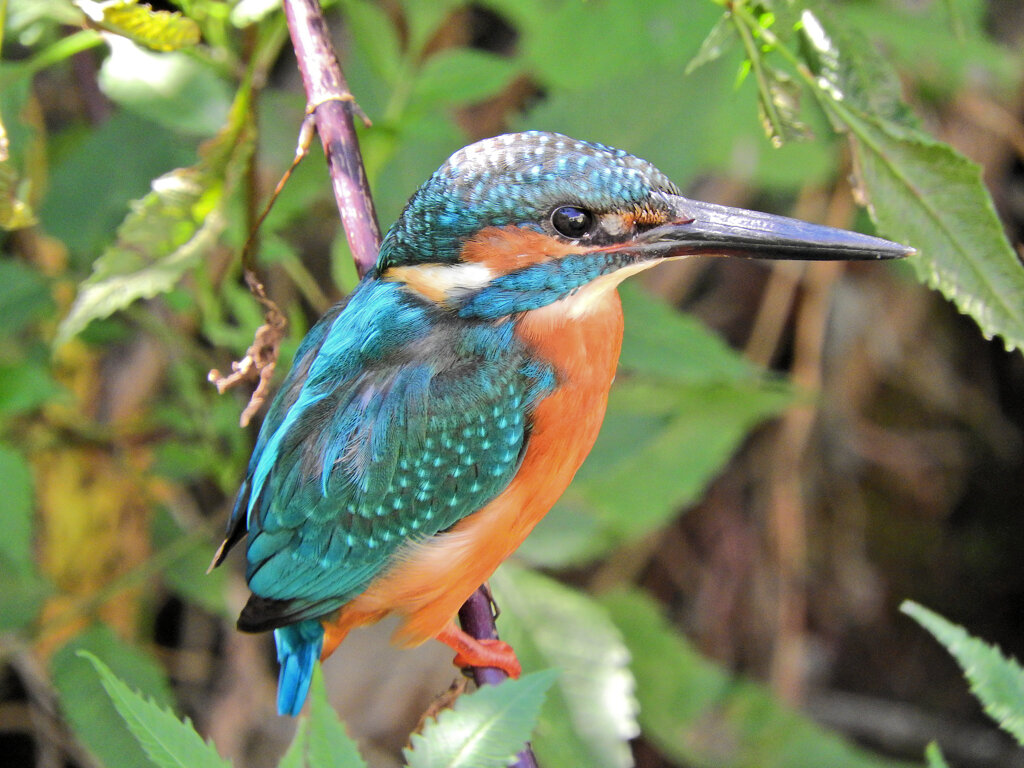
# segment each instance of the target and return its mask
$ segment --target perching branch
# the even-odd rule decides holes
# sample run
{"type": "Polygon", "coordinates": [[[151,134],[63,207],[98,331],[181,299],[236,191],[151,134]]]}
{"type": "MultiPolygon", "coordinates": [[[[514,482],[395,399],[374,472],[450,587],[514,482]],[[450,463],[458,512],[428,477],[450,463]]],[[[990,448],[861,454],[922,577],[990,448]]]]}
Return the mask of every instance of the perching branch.
{"type": "Polygon", "coordinates": [[[363,275],[375,264],[381,236],[354,126],[353,115],[358,109],[333,50],[318,0],[284,0],[284,11],[307,97],[307,114],[312,116],[325,151],[330,178],[346,235],[359,275],[363,275]]]}
{"type": "MultiPolygon", "coordinates": [[[[359,108],[350,92],[331,44],[318,0],[284,0],[284,10],[307,96],[307,113],[313,117],[326,154],[328,169],[342,221],[358,272],[363,276],[375,263],[381,237],[354,127],[353,114],[359,108]]],[[[489,591],[482,585],[469,599],[458,614],[463,630],[477,639],[498,638],[489,591]]],[[[491,668],[472,668],[477,685],[501,683],[506,677],[503,671],[491,668]]],[[[537,768],[535,759],[528,745],[513,764],[519,768],[537,768]]]]}

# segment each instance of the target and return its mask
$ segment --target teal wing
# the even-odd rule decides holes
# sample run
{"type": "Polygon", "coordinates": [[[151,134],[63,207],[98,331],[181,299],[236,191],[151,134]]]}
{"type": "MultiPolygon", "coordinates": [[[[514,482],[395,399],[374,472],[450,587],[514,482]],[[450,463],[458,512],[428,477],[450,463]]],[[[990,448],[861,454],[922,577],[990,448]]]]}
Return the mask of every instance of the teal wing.
{"type": "Polygon", "coordinates": [[[531,359],[514,338],[510,324],[497,325],[459,320],[411,299],[390,284],[364,282],[346,306],[312,330],[264,425],[233,515],[237,528],[248,520],[247,577],[253,596],[239,620],[239,628],[256,631],[326,614],[358,594],[387,567],[401,545],[442,532],[498,495],[514,476],[527,440],[530,411],[555,385],[551,370],[531,359]]]}

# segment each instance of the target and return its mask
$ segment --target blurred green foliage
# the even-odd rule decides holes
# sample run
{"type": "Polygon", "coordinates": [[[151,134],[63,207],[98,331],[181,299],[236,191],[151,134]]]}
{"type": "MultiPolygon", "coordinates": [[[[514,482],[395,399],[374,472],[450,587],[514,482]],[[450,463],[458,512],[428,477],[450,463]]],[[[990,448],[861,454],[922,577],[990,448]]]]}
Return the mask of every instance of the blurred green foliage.
{"type": "MultiPolygon", "coordinates": [[[[175,16],[123,1],[90,22],[72,0],[8,0],[0,72],[0,222],[8,231],[0,264],[0,462],[0,654],[9,659],[31,647],[48,660],[48,677],[69,728],[99,765],[222,765],[216,753],[166,710],[175,697],[151,644],[154,603],[137,585],[150,584],[215,614],[225,612],[225,576],[204,577],[207,545],[247,461],[251,435],[238,429],[239,397],[220,397],[205,381],[207,371],[243,356],[263,313],[240,283],[238,252],[256,212],[246,190],[280,175],[292,157],[305,99],[271,74],[288,41],[280,4],[263,0],[181,0],[175,16]],[[53,91],[81,89],[72,56],[93,64],[100,116],[53,100],[53,91]],[[156,342],[156,360],[136,369],[123,362],[156,342]],[[217,498],[200,515],[180,497],[217,498]],[[94,666],[114,703],[100,705],[94,666]],[[137,698],[119,679],[152,698],[137,698]]],[[[469,35],[447,34],[467,9],[458,2],[342,0],[331,4],[344,31],[341,57],[353,91],[375,125],[360,129],[364,159],[382,220],[390,223],[410,194],[448,154],[467,142],[467,108],[489,104],[503,126],[547,129],[608,143],[652,159],[684,188],[704,174],[724,175],[788,200],[803,186],[831,184],[844,152],[853,152],[858,187],[881,234],[916,245],[915,271],[1011,348],[1024,343],[1024,272],[1000,228],[976,167],[926,134],[900,97],[897,76],[880,48],[906,68],[924,93],[953,89],[974,67],[1009,89],[1020,60],[986,35],[981,1],[950,0],[947,19],[877,0],[825,9],[814,3],[728,3],[663,0],[644,3],[496,0],[479,3],[511,30],[515,45],[474,46],[469,35]]],[[[538,754],[547,765],[628,766],[637,729],[673,764],[699,766],[879,766],[895,764],[864,754],[698,654],[631,583],[598,598],[531,571],[510,567],[495,580],[504,628],[531,674],[517,683],[467,696],[414,739],[409,765],[500,765],[533,730],[538,754]],[[461,763],[450,758],[453,737],[484,722],[488,729],[461,763]],[[537,669],[560,667],[558,680],[537,669]]],[[[624,292],[627,323],[621,373],[601,438],[572,488],[522,549],[522,561],[553,570],[584,566],[651,536],[694,501],[754,426],[813,395],[749,363],[694,321],[636,288],[624,292]]],[[[354,285],[354,272],[333,208],[322,155],[314,151],[292,178],[261,230],[260,266],[269,272],[292,329],[279,365],[285,369],[309,318],[354,285]]],[[[360,760],[328,707],[318,678],[312,708],[282,766],[358,765],[360,760]]],[[[943,765],[936,747],[928,763],[943,765]]]]}

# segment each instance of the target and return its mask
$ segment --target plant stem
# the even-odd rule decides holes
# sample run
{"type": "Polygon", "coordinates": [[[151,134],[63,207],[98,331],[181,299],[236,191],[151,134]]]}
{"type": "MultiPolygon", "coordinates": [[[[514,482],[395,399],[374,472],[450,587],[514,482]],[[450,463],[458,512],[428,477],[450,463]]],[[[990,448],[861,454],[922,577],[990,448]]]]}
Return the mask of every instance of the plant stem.
{"type": "Polygon", "coordinates": [[[331,44],[319,4],[316,0],[285,0],[284,7],[287,23],[307,96],[307,110],[313,117],[326,154],[330,178],[345,231],[360,276],[364,275],[375,263],[381,236],[361,156],[353,119],[355,104],[331,44]]]}
{"type": "MultiPolygon", "coordinates": [[[[309,113],[313,115],[327,158],[327,165],[347,238],[360,276],[364,275],[375,263],[381,237],[354,127],[353,114],[356,106],[332,47],[319,3],[315,0],[284,0],[284,10],[307,96],[309,113]]],[[[460,610],[459,615],[463,630],[477,639],[495,639],[497,635],[491,598],[485,587],[480,586],[460,610]]],[[[473,668],[472,672],[477,685],[501,683],[507,676],[500,670],[489,668],[473,668]]],[[[517,757],[514,768],[538,768],[528,744],[517,757]]]]}
{"type": "MultiPolygon", "coordinates": [[[[475,591],[461,608],[458,615],[462,630],[477,639],[498,639],[498,634],[496,630],[493,599],[487,587],[483,585],[475,591]]],[[[502,669],[487,667],[472,667],[472,672],[474,680],[478,686],[500,684],[508,677],[502,669]]],[[[517,761],[513,764],[514,768],[537,768],[537,763],[528,742],[523,750],[517,755],[517,761]]]]}

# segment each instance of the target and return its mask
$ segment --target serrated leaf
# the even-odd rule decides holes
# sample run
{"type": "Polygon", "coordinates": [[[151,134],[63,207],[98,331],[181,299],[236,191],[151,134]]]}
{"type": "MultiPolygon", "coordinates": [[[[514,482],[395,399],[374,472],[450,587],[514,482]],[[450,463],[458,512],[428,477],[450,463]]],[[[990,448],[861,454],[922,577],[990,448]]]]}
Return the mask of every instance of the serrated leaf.
{"type": "Polygon", "coordinates": [[[777,148],[790,141],[802,141],[812,138],[809,128],[800,118],[800,87],[789,75],[771,66],[763,65],[759,81],[758,106],[760,119],[765,132],[773,146],[777,148]]]}
{"type": "Polygon", "coordinates": [[[907,765],[875,757],[851,745],[773,699],[764,686],[738,679],[700,654],[664,620],[656,603],[639,589],[605,595],[600,600],[618,626],[633,657],[632,669],[636,677],[642,730],[646,738],[674,762],[696,768],[902,768],[907,765]]]}
{"type": "Polygon", "coordinates": [[[363,760],[354,741],[348,736],[342,723],[328,701],[322,671],[318,663],[315,667],[309,694],[310,712],[308,720],[307,747],[307,756],[309,768],[366,768],[366,764],[363,760]]]}
{"type": "Polygon", "coordinates": [[[123,682],[96,656],[86,651],[79,651],[78,655],[91,663],[100,677],[103,687],[132,732],[154,764],[160,768],[229,768],[231,764],[221,758],[212,745],[202,740],[188,719],[181,721],[169,710],[130,688],[123,682]]]}
{"type": "Polygon", "coordinates": [[[945,759],[937,742],[931,742],[926,746],[925,755],[927,762],[927,768],[949,768],[948,764],[945,759]]]}
{"type": "Polygon", "coordinates": [[[899,76],[889,61],[857,30],[851,26],[831,23],[821,14],[827,9],[822,6],[818,14],[804,8],[800,18],[798,41],[802,57],[815,77],[817,86],[827,92],[830,98],[850,103],[862,111],[888,121],[901,124],[907,130],[919,130],[919,121],[902,98],[899,76]]]}
{"type": "Polygon", "coordinates": [[[132,204],[132,210],[118,229],[117,240],[94,262],[92,275],[83,283],[69,313],[60,323],[53,345],[58,347],[85,328],[92,320],[106,317],[140,298],[149,298],[171,290],[188,269],[195,265],[215,244],[226,224],[223,208],[241,174],[252,147],[251,129],[248,123],[248,90],[239,93],[226,128],[201,148],[202,158],[197,165],[167,173],[152,182],[152,192],[132,204]]]}
{"type": "Polygon", "coordinates": [[[225,221],[218,213],[200,211],[199,203],[210,189],[204,182],[208,180],[195,168],[175,170],[154,180],[150,194],[132,204],[132,211],[118,230],[117,242],[103,253],[93,265],[93,273],[81,286],[75,301],[59,328],[53,345],[59,346],[80,332],[93,320],[107,317],[141,298],[151,298],[172,289],[187,270],[199,262],[201,255],[211,247],[225,227],[225,221]]]}
{"type": "Polygon", "coordinates": [[[497,93],[519,72],[519,65],[513,60],[481,51],[465,48],[450,48],[430,57],[419,72],[413,87],[413,98],[420,103],[428,105],[438,102],[449,104],[461,104],[477,102],[497,93]]]}
{"type": "Polygon", "coordinates": [[[526,674],[518,680],[508,680],[496,686],[487,685],[470,694],[459,697],[452,709],[444,709],[435,720],[428,721],[422,731],[411,737],[411,748],[404,751],[409,768],[505,768],[529,739],[546,693],[558,676],[554,669],[526,674]]]}
{"type": "Polygon", "coordinates": [[[633,765],[628,740],[638,735],[637,706],[633,691],[634,681],[628,669],[629,656],[619,632],[610,621],[604,609],[587,596],[540,574],[505,564],[490,581],[502,610],[498,625],[504,639],[511,643],[525,669],[557,668],[562,672],[542,711],[532,747],[542,765],[585,765],[594,768],[622,768],[633,765]]]}
{"type": "Polygon", "coordinates": [[[847,128],[852,140],[858,188],[878,229],[888,237],[919,249],[916,255],[908,257],[920,279],[952,301],[960,311],[973,317],[987,338],[999,335],[1008,349],[1024,347],[1024,267],[1008,241],[981,176],[981,169],[947,145],[832,104],[830,109],[847,128]]]}
{"type": "Polygon", "coordinates": [[[728,17],[723,15],[715,24],[703,41],[697,53],[688,63],[684,71],[684,75],[689,75],[701,67],[719,58],[736,43],[734,29],[728,17]]]}
{"type": "Polygon", "coordinates": [[[911,617],[932,634],[958,662],[970,684],[972,693],[980,700],[987,714],[1024,746],[1024,670],[1014,659],[1005,657],[998,648],[968,634],[965,630],[917,603],[905,601],[900,610],[911,617]]]}
{"type": "Polygon", "coordinates": [[[169,706],[173,700],[164,670],[155,659],[118,639],[110,628],[104,625],[97,625],[81,633],[57,652],[50,661],[51,677],[58,694],[61,710],[76,736],[105,768],[137,768],[148,764],[147,755],[103,689],[100,680],[89,662],[77,654],[84,650],[101,659],[121,680],[152,697],[162,706],[169,706]]]}
{"type": "Polygon", "coordinates": [[[200,28],[194,21],[178,12],[154,10],[146,5],[138,5],[136,0],[119,0],[121,1],[102,8],[102,18],[96,24],[109,32],[115,33],[154,50],[163,51],[172,51],[197,45],[200,40],[200,28]]]}

